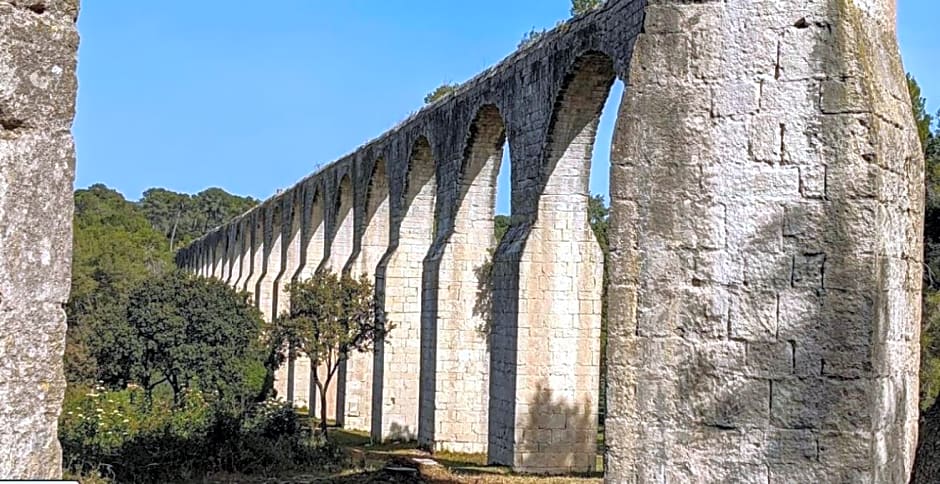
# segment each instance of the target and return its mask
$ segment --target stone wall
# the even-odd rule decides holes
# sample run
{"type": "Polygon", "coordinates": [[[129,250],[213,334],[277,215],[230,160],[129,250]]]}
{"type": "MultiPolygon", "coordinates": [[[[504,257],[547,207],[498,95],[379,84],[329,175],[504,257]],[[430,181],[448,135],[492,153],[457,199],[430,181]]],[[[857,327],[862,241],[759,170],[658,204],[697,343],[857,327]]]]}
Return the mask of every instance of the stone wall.
{"type": "Polygon", "coordinates": [[[69,295],[72,244],[73,186],[75,155],[71,131],[76,91],[76,55],[79,39],[75,26],[78,13],[78,0],[0,1],[0,399],[0,476],[7,479],[48,479],[61,477],[61,451],[57,435],[57,423],[65,388],[62,360],[65,342],[66,320],[63,307],[69,295]]]}
{"type": "MultiPolygon", "coordinates": [[[[371,355],[355,355],[342,370],[335,401],[338,421],[358,429],[371,428],[374,440],[413,439],[430,449],[488,453],[489,461],[529,472],[587,471],[594,469],[603,258],[587,222],[588,178],[598,119],[615,78],[627,81],[612,145],[607,429],[607,474],[611,482],[757,481],[761,482],[904,481],[910,469],[915,437],[923,174],[895,39],[893,2],[889,0],[740,0],[734,1],[612,0],[603,7],[560,26],[358,150],[302,181],[231,224],[255,226],[220,250],[219,240],[233,233],[223,226],[178,254],[181,266],[247,285],[266,306],[276,288],[266,270],[303,252],[299,278],[318,268],[366,275],[375,281],[377,302],[394,328],[371,355]],[[496,173],[505,142],[509,144],[512,178],[511,228],[497,247],[492,234],[496,173]],[[272,207],[301,212],[299,249],[266,235],[278,219],[272,207]],[[228,265],[215,254],[243,261],[228,265]]],[[[299,404],[298,389],[310,383],[300,357],[289,366],[286,397],[299,404]]]]}
{"type": "Polygon", "coordinates": [[[644,33],[638,39],[614,144],[612,179],[612,266],[607,476],[617,482],[907,482],[916,435],[923,166],[894,34],[893,1],[649,2],[644,33]]]}

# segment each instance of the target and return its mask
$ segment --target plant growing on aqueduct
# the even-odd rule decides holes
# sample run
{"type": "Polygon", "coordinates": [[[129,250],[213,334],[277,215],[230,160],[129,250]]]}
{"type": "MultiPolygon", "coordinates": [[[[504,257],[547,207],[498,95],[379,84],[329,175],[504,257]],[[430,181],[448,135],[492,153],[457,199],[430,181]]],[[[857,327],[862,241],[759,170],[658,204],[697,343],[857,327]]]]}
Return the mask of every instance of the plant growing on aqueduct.
{"type": "Polygon", "coordinates": [[[357,280],[347,275],[340,276],[327,272],[318,272],[309,279],[294,282],[284,289],[290,296],[290,310],[281,314],[276,323],[279,338],[286,343],[290,351],[301,351],[310,358],[313,370],[313,382],[319,394],[320,429],[325,437],[327,431],[327,391],[340,365],[352,351],[365,352],[370,351],[375,340],[383,337],[389,326],[380,325],[377,319],[372,285],[365,276],[357,280]]]}

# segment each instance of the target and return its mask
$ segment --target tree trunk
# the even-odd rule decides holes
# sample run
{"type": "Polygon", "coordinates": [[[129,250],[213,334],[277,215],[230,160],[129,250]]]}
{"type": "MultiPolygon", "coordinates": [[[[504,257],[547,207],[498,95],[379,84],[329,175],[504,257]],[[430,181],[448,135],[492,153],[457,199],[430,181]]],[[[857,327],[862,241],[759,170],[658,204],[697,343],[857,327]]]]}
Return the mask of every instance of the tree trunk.
{"type": "Polygon", "coordinates": [[[326,385],[322,385],[320,388],[320,429],[322,434],[326,439],[327,435],[327,400],[326,385]]]}
{"type": "Polygon", "coordinates": [[[931,484],[940,482],[940,398],[938,398],[932,406],[920,416],[919,441],[914,464],[914,472],[910,484],[931,484]]]}

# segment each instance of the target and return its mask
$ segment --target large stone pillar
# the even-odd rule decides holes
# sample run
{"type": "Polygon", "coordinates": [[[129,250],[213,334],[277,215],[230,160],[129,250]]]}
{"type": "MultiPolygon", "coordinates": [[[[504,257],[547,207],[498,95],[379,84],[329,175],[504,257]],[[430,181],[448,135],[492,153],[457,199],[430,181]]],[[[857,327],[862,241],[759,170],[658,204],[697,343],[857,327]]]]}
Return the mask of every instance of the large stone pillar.
{"type": "Polygon", "coordinates": [[[893,0],[742,0],[731,2],[649,1],[644,32],[638,38],[614,139],[611,182],[612,195],[607,468],[608,482],[907,482],[916,440],[923,192],[923,168],[894,30],[893,0]]]}
{"type": "Polygon", "coordinates": [[[405,193],[392,206],[392,232],[390,236],[391,253],[388,257],[379,291],[383,291],[385,321],[394,325],[383,340],[376,343],[374,371],[372,437],[378,441],[400,440],[405,442],[417,438],[420,375],[422,274],[423,262],[432,242],[436,190],[435,165],[430,144],[426,138],[420,136],[413,146],[406,170],[400,180],[405,193]]]}
{"type": "MultiPolygon", "coordinates": [[[[364,276],[374,284],[376,268],[388,249],[390,228],[389,219],[389,186],[385,160],[380,158],[375,162],[366,194],[363,210],[364,220],[358,254],[352,266],[350,276],[357,278],[364,276]]],[[[372,352],[353,352],[348,357],[345,367],[344,395],[345,411],[344,427],[354,430],[370,431],[371,425],[373,366],[374,356],[372,352]]]]}
{"type": "Polygon", "coordinates": [[[491,322],[492,289],[491,284],[492,257],[496,247],[494,228],[496,186],[505,140],[505,127],[500,113],[494,105],[484,105],[478,112],[471,126],[464,160],[460,160],[461,171],[456,174],[457,190],[453,211],[438,210],[435,225],[447,230],[445,240],[436,242],[425,264],[425,294],[423,299],[421,400],[418,445],[437,451],[486,453],[488,440],[489,368],[489,351],[487,339],[491,322]]]}
{"type": "Polygon", "coordinates": [[[65,388],[62,359],[65,345],[66,319],[63,307],[69,296],[72,247],[73,185],[75,154],[71,132],[76,90],[76,52],[79,40],[75,26],[79,1],[0,3],[0,228],[0,328],[0,477],[7,479],[55,479],[61,477],[61,451],[56,430],[65,388]]]}

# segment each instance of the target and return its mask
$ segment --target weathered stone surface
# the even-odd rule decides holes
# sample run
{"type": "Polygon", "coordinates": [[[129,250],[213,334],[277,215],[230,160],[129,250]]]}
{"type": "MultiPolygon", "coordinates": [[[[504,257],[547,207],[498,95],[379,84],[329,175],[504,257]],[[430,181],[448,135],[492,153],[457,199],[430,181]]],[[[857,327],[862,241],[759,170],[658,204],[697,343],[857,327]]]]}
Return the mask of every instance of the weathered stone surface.
{"type": "Polygon", "coordinates": [[[610,367],[608,421],[608,479],[612,482],[710,482],[734,479],[751,482],[906,482],[911,468],[917,411],[916,376],[918,303],[919,262],[921,255],[922,163],[909,116],[903,114],[909,107],[894,33],[893,2],[852,0],[700,2],[649,1],[645,33],[639,37],[614,142],[612,162],[612,224],[628,226],[611,231],[613,272],[622,271],[611,290],[628,303],[610,305],[610,367]],[[674,320],[666,309],[684,304],[673,296],[693,290],[702,298],[729,297],[726,331],[685,336],[683,345],[673,341],[674,320]],[[676,260],[670,246],[693,249],[696,276],[660,284],[663,263],[676,260]],[[719,458],[696,452],[690,441],[718,439],[731,433],[763,444],[740,453],[727,444],[719,458]],[[682,219],[693,219],[703,226],[724,227],[724,244],[692,245],[682,219]],[[660,46],[677,44],[668,62],[684,69],[667,69],[654,53],[660,46]],[[745,344],[744,361],[726,343],[745,344]],[[647,119],[665,116],[653,131],[647,119]],[[659,433],[642,428],[655,421],[659,433]],[[724,474],[733,461],[737,474],[724,474]]]}
{"type": "MultiPolygon", "coordinates": [[[[277,291],[287,279],[321,268],[373,277],[383,316],[396,327],[370,358],[356,356],[345,365],[336,398],[337,419],[356,429],[370,428],[375,440],[412,439],[431,449],[488,453],[489,460],[529,472],[585,471],[594,468],[602,280],[600,252],[585,218],[590,161],[599,114],[615,78],[628,81],[612,146],[608,361],[607,472],[610,482],[902,482],[910,471],[915,436],[923,174],[895,39],[891,0],[739,0],[734,2],[670,0],[611,0],[598,10],[570,21],[357,150],[179,253],[180,264],[250,289],[268,314],[289,304],[277,291]],[[512,163],[512,225],[498,247],[492,237],[495,179],[505,140],[512,163]]],[[[300,357],[282,373],[287,399],[309,405],[309,362],[300,357]]]]}
{"type": "Polygon", "coordinates": [[[61,474],[61,452],[57,434],[57,423],[65,387],[62,362],[65,340],[65,314],[63,308],[69,294],[72,236],[74,145],[70,131],[74,112],[78,37],[75,27],[78,1],[0,1],[0,401],[0,476],[9,479],[57,479],[61,474]]]}

